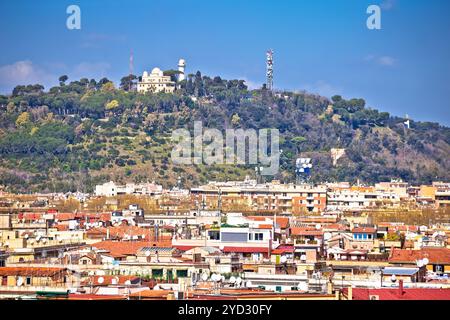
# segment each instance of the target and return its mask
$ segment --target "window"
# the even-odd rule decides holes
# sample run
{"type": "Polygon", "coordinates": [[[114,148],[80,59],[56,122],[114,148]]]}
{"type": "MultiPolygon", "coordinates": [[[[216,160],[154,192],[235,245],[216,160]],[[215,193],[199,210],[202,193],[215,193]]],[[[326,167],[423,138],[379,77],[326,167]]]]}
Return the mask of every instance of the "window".
{"type": "Polygon", "coordinates": [[[251,233],[249,233],[249,240],[253,240],[253,234],[251,233]]]}
{"type": "Polygon", "coordinates": [[[255,233],[254,235],[255,239],[253,240],[262,241],[263,239],[263,233],[255,233]]]}
{"type": "Polygon", "coordinates": [[[26,285],[31,285],[31,277],[27,277],[26,280],[26,285]]]}

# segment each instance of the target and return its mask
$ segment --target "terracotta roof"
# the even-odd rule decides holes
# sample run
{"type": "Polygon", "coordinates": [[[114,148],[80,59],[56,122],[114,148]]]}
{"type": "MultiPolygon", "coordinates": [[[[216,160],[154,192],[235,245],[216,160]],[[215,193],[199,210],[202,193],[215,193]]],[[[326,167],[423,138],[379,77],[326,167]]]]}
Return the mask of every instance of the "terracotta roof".
{"type": "Polygon", "coordinates": [[[318,230],[314,228],[306,227],[291,227],[291,235],[298,236],[321,236],[323,235],[323,231],[322,230],[318,230]]]}
{"type": "Polygon", "coordinates": [[[69,230],[69,225],[65,224],[57,224],[52,227],[56,228],[59,231],[65,231],[69,230]]]}
{"type": "Polygon", "coordinates": [[[264,221],[267,220],[265,219],[270,217],[261,216],[249,216],[246,218],[256,221],[264,221]]]}
{"type": "Polygon", "coordinates": [[[53,277],[58,274],[68,270],[65,268],[48,267],[50,268],[42,267],[27,267],[0,267],[0,276],[24,276],[47,277],[53,277]]]}
{"type": "Polygon", "coordinates": [[[174,245],[173,247],[178,249],[182,251],[187,251],[197,247],[202,247],[203,245],[194,246],[184,245],[174,245]]]}
{"type": "Polygon", "coordinates": [[[143,291],[131,293],[130,296],[130,297],[134,297],[158,299],[167,299],[167,295],[170,294],[174,293],[174,291],[170,290],[143,290],[143,291]]]}
{"type": "Polygon", "coordinates": [[[276,217],[276,223],[281,229],[285,229],[289,227],[289,218],[287,217],[276,217]]]}
{"type": "Polygon", "coordinates": [[[273,250],[272,249],[272,254],[278,254],[289,253],[293,253],[295,249],[294,246],[279,246],[279,247],[273,250]]]}
{"type": "Polygon", "coordinates": [[[357,227],[352,230],[353,233],[376,233],[377,230],[375,228],[367,227],[357,227]]]}
{"type": "Polygon", "coordinates": [[[257,227],[259,229],[272,229],[273,227],[272,225],[268,224],[262,224],[257,227]]]}
{"type": "Polygon", "coordinates": [[[98,249],[107,250],[111,256],[116,257],[124,257],[128,255],[135,255],[139,249],[148,246],[153,246],[153,244],[163,247],[167,245],[158,243],[146,241],[115,241],[107,240],[92,244],[91,246],[98,249]]]}
{"type": "Polygon", "coordinates": [[[349,229],[347,227],[347,226],[341,224],[335,223],[337,224],[331,224],[323,226],[323,229],[326,230],[336,230],[341,231],[349,229]]]}
{"type": "MultiPolygon", "coordinates": [[[[402,294],[400,294],[400,288],[384,288],[374,289],[356,288],[352,288],[352,295],[354,300],[370,300],[370,296],[378,296],[379,300],[450,300],[450,289],[442,289],[420,288],[404,288],[402,294]]],[[[349,289],[344,289],[344,292],[347,293],[349,289]]]]}
{"type": "Polygon", "coordinates": [[[430,264],[439,264],[450,265],[450,249],[446,248],[425,248],[418,250],[403,250],[394,248],[391,253],[389,260],[390,263],[416,263],[416,261],[424,258],[428,258],[430,264]]]}

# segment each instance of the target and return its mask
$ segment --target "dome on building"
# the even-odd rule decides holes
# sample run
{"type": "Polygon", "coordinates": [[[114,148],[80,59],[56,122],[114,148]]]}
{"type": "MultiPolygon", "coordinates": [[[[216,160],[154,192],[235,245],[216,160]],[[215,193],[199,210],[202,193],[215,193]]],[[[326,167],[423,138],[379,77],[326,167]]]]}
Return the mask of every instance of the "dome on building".
{"type": "Polygon", "coordinates": [[[163,76],[163,72],[157,67],[153,68],[151,73],[155,75],[162,76],[163,76]]]}
{"type": "Polygon", "coordinates": [[[143,77],[148,77],[148,72],[146,71],[143,72],[143,77]]]}

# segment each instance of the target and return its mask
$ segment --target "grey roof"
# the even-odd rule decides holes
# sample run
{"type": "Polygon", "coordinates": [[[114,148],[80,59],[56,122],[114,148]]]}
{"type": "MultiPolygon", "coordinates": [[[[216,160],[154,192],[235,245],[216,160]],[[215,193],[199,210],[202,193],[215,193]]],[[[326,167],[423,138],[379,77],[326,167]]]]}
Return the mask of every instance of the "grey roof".
{"type": "Polygon", "coordinates": [[[386,275],[392,275],[407,276],[411,276],[415,274],[419,271],[419,268],[406,268],[390,267],[386,267],[385,269],[384,267],[383,274],[386,275]]]}

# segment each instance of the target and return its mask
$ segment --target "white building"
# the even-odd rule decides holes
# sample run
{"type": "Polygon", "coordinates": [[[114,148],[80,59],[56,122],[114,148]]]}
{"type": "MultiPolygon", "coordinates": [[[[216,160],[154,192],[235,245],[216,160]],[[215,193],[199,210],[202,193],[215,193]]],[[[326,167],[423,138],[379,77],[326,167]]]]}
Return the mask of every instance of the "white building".
{"type": "Polygon", "coordinates": [[[152,70],[150,74],[146,71],[143,72],[142,79],[137,86],[137,90],[139,93],[154,92],[152,93],[163,92],[172,93],[175,89],[175,82],[172,81],[170,76],[164,76],[163,71],[156,67],[152,70]]]}
{"type": "MultiPolygon", "coordinates": [[[[150,74],[146,71],[143,72],[142,78],[140,82],[138,82],[137,91],[141,93],[151,92],[155,93],[162,92],[170,93],[174,92],[176,83],[172,80],[170,76],[165,76],[162,70],[156,67],[154,67],[150,74]]],[[[177,82],[185,80],[185,71],[186,63],[184,59],[179,59],[178,65],[178,69],[177,82]]]]}
{"type": "Polygon", "coordinates": [[[115,196],[123,194],[137,194],[146,195],[161,194],[163,190],[161,185],[159,185],[152,183],[142,183],[140,184],[128,183],[124,185],[118,185],[111,181],[100,185],[96,185],[95,192],[95,196],[115,196]]]}

